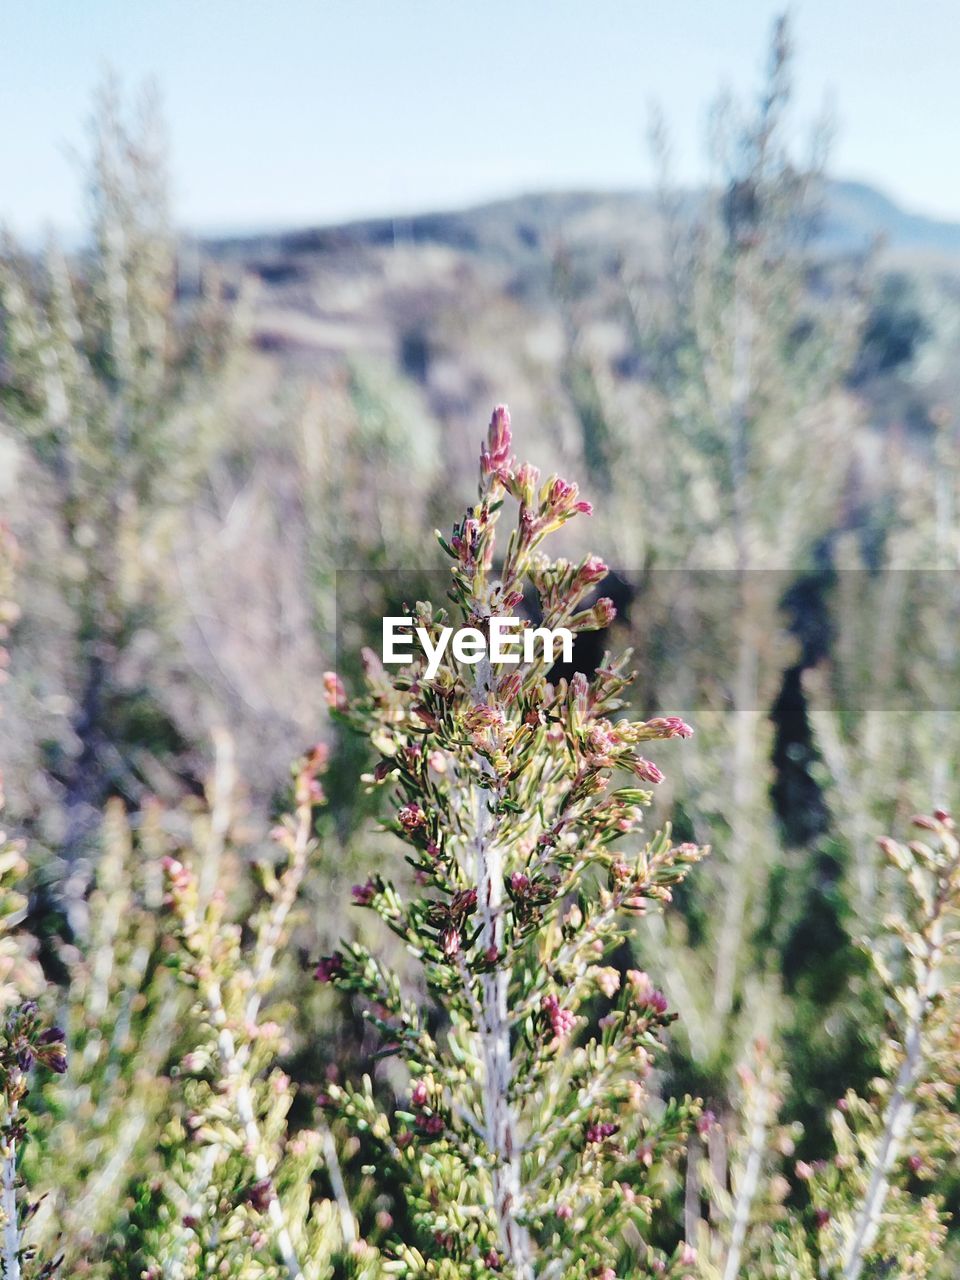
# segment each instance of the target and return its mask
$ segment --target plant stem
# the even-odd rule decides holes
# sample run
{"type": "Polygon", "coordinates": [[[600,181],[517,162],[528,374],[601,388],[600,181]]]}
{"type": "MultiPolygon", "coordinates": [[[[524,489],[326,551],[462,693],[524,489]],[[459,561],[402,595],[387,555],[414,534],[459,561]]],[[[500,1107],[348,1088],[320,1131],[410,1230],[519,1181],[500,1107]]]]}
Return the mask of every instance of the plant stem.
{"type": "Polygon", "coordinates": [[[739,1275],[744,1244],[759,1183],[767,1128],[770,1097],[762,1066],[757,1076],[757,1085],[749,1115],[748,1150],[744,1171],[734,1206],[734,1222],[722,1280],[734,1280],[739,1275]]]}
{"type": "Polygon", "coordinates": [[[207,992],[207,999],[214,1025],[218,1027],[218,1049],[225,1075],[235,1081],[235,1107],[248,1149],[253,1157],[255,1175],[258,1180],[270,1182],[271,1193],[267,1206],[267,1213],[274,1231],[276,1242],[290,1280],[304,1280],[301,1266],[288,1229],[264,1151],[260,1131],[256,1122],[252,1098],[238,1059],[233,1035],[226,1025],[226,1013],[223,1006],[218,983],[212,982],[207,992]]]}
{"type": "Polygon", "coordinates": [[[915,1112],[914,1091],[919,1082],[924,1060],[923,1037],[932,1002],[939,987],[939,971],[942,954],[942,913],[943,900],[941,895],[935,906],[923,965],[913,997],[913,1006],[904,1037],[904,1057],[885,1113],[883,1131],[865,1195],[855,1219],[852,1233],[844,1256],[842,1280],[859,1280],[868,1253],[876,1238],[889,1188],[889,1175],[898,1158],[915,1112]]]}
{"type": "MultiPolygon", "coordinates": [[[[494,1207],[505,1261],[518,1280],[532,1280],[531,1245],[528,1231],[516,1220],[521,1194],[521,1157],[516,1118],[510,1098],[512,1071],[508,1001],[511,972],[509,966],[498,960],[491,972],[481,975],[479,1032],[484,1070],[483,1109],[486,1144],[495,1161],[492,1173],[494,1207]]],[[[504,893],[503,856],[489,804],[490,791],[477,788],[474,845],[475,874],[481,926],[480,949],[503,951],[502,916],[504,893]]],[[[485,697],[492,680],[488,661],[478,664],[476,695],[478,703],[485,697]]],[[[488,761],[479,756],[483,772],[494,776],[488,761]]]]}
{"type": "Polygon", "coordinates": [[[2,1181],[2,1205],[4,1216],[3,1239],[3,1267],[5,1280],[20,1280],[20,1234],[16,1198],[16,1143],[12,1132],[18,1109],[18,1103],[13,1100],[10,1104],[3,1158],[2,1181]]]}

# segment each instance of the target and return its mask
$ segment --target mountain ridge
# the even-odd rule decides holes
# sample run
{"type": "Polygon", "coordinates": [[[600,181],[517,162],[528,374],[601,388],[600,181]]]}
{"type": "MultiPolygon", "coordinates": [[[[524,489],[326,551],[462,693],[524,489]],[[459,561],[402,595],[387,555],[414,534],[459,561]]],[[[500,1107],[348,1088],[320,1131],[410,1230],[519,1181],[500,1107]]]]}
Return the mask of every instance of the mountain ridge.
{"type": "MultiPolygon", "coordinates": [[[[312,226],[200,236],[201,243],[216,255],[231,257],[251,251],[280,255],[323,253],[406,244],[434,244],[468,252],[516,259],[542,252],[545,244],[569,237],[579,240],[593,233],[602,241],[617,235],[646,239],[657,218],[657,197],[645,190],[602,191],[574,188],[564,191],[534,192],[483,202],[463,209],[429,210],[414,214],[368,217],[312,226]]],[[[924,253],[960,259],[960,223],[910,211],[878,187],[858,180],[830,180],[826,185],[823,211],[816,242],[826,252],[861,253],[877,244],[894,253],[924,253]]],[[[683,203],[702,199],[702,190],[680,192],[683,203]]]]}

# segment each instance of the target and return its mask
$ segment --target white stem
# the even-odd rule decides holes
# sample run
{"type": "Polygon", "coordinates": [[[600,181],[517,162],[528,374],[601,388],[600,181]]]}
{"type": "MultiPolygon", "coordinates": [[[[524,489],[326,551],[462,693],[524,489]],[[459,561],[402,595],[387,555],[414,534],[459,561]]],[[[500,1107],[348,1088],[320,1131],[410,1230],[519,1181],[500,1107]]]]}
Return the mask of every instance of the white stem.
{"type": "Polygon", "coordinates": [[[321,1123],[319,1130],[324,1157],[340,1220],[341,1231],[345,1244],[349,1246],[354,1244],[358,1239],[356,1223],[350,1204],[344,1181],[333,1135],[330,1129],[325,1123],[321,1123]]]}
{"type": "MultiPolygon", "coordinates": [[[[509,967],[498,960],[491,972],[482,975],[480,983],[480,1022],[478,1027],[483,1065],[483,1114],[486,1144],[495,1161],[492,1173],[494,1207],[505,1261],[517,1280],[533,1280],[530,1233],[516,1220],[521,1194],[521,1155],[516,1118],[510,1098],[512,1070],[508,1000],[511,973],[509,967]]],[[[474,849],[478,905],[481,921],[481,948],[485,951],[494,946],[501,953],[503,944],[502,917],[504,894],[504,863],[489,805],[490,791],[477,789],[474,849]]],[[[483,699],[491,684],[491,675],[487,661],[478,665],[477,700],[483,699]]],[[[488,761],[482,760],[484,771],[493,776],[488,761]]]]}
{"type": "Polygon", "coordinates": [[[743,1248],[759,1183],[768,1122],[769,1093],[760,1068],[757,1078],[757,1086],[749,1116],[748,1147],[747,1158],[734,1207],[733,1226],[723,1274],[723,1280],[735,1280],[740,1271],[743,1248]]]}
{"type": "Polygon", "coordinates": [[[919,1081],[924,1059],[923,1035],[932,1000],[938,990],[942,940],[942,926],[938,918],[933,924],[925,963],[917,987],[904,1041],[904,1057],[885,1113],[883,1131],[865,1195],[855,1219],[851,1236],[844,1254],[842,1280],[859,1280],[869,1251],[875,1241],[889,1188],[889,1175],[897,1160],[904,1140],[909,1132],[915,1110],[914,1091],[919,1081]]]}
{"type": "Polygon", "coordinates": [[[16,1145],[12,1132],[18,1109],[18,1103],[14,1101],[11,1105],[7,1123],[11,1133],[5,1144],[3,1159],[2,1180],[2,1206],[4,1215],[3,1238],[3,1266],[5,1280],[20,1280],[20,1234],[16,1198],[16,1145]]]}
{"type": "MultiPolygon", "coordinates": [[[[755,887],[756,869],[750,866],[756,843],[754,830],[757,776],[757,733],[759,714],[756,709],[758,656],[750,617],[743,622],[732,714],[734,727],[733,782],[731,827],[725,872],[726,889],[717,946],[714,988],[714,1043],[720,1043],[725,1033],[726,1021],[733,1007],[744,932],[744,922],[749,892],[755,887]]],[[[748,597],[742,601],[744,609],[751,609],[748,597]]]]}
{"type": "Polygon", "coordinates": [[[242,1074],[232,1033],[225,1024],[226,1017],[217,983],[212,985],[207,998],[215,1023],[219,1025],[218,1048],[225,1075],[234,1079],[236,1084],[234,1097],[237,1116],[242,1127],[248,1150],[253,1158],[255,1175],[258,1181],[270,1182],[271,1193],[266,1211],[274,1231],[277,1246],[286,1268],[289,1280],[304,1280],[301,1266],[286,1223],[263,1146],[260,1132],[256,1122],[250,1089],[242,1074]]]}

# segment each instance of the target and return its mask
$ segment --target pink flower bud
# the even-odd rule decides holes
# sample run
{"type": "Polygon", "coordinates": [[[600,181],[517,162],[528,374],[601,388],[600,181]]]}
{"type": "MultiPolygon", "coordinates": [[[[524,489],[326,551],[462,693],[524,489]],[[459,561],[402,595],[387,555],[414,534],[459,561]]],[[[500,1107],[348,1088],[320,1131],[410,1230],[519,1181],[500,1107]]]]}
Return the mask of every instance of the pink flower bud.
{"type": "Polygon", "coordinates": [[[655,736],[662,738],[680,737],[685,739],[693,736],[693,729],[679,717],[673,716],[655,718],[646,722],[645,728],[653,732],[655,736]]]}
{"type": "Polygon", "coordinates": [[[314,976],[316,980],[322,983],[328,983],[343,970],[343,955],[339,952],[335,952],[330,956],[321,958],[316,968],[314,976]]]}
{"type": "Polygon", "coordinates": [[[706,1136],[712,1128],[717,1125],[717,1118],[714,1112],[708,1109],[697,1119],[697,1131],[700,1136],[706,1136]]]}
{"type": "Polygon", "coordinates": [[[453,957],[459,952],[461,944],[461,936],[459,932],[456,928],[451,927],[444,931],[442,939],[442,946],[444,954],[449,957],[453,957]]]}
{"type": "Polygon", "coordinates": [[[498,405],[494,410],[489,426],[486,444],[482,447],[480,461],[481,473],[484,478],[495,474],[498,476],[511,470],[513,461],[510,454],[512,440],[511,423],[509,411],[505,405],[498,405]]]}
{"type": "Polygon", "coordinates": [[[544,997],[541,1006],[549,1024],[554,1040],[559,1042],[565,1039],[571,1032],[575,1024],[575,1015],[569,1010],[563,1009],[555,995],[551,994],[544,997]]]}
{"type": "Polygon", "coordinates": [[[578,571],[576,578],[577,583],[583,586],[593,585],[605,578],[609,571],[608,566],[599,556],[589,555],[578,571]]]}
{"type": "Polygon", "coordinates": [[[662,772],[656,765],[642,757],[637,757],[630,761],[631,770],[639,780],[655,784],[661,783],[665,777],[662,772]]]}
{"type": "Polygon", "coordinates": [[[604,968],[598,968],[593,972],[593,977],[599,990],[609,999],[617,992],[620,986],[620,974],[615,968],[608,967],[604,968]]]}
{"type": "Polygon", "coordinates": [[[540,472],[536,467],[528,463],[524,463],[517,470],[514,476],[513,489],[514,496],[526,507],[532,506],[535,500],[535,496],[540,483],[540,472]]]}
{"type": "Polygon", "coordinates": [[[352,894],[355,904],[362,906],[368,906],[373,899],[377,891],[375,883],[369,879],[364,885],[354,885],[352,888],[352,894]]]}
{"type": "Polygon", "coordinates": [[[510,886],[514,894],[518,897],[522,897],[526,895],[531,887],[531,883],[528,876],[520,872],[513,872],[510,878],[510,886]]]}
{"type": "Polygon", "coordinates": [[[619,1125],[611,1122],[605,1122],[599,1123],[595,1122],[588,1125],[585,1130],[585,1141],[589,1144],[597,1145],[601,1143],[618,1132],[619,1125]]]}
{"type": "Polygon", "coordinates": [[[607,597],[603,597],[597,601],[593,607],[593,613],[595,624],[598,629],[602,629],[611,625],[617,615],[616,607],[611,599],[607,597]]]}
{"type": "Polygon", "coordinates": [[[324,697],[329,708],[341,711],[347,709],[348,701],[345,688],[341,679],[335,672],[327,671],[323,676],[324,697]]]}
{"type": "Polygon", "coordinates": [[[420,806],[415,801],[405,805],[399,810],[397,815],[399,823],[408,834],[413,832],[426,825],[426,816],[420,806]]]}

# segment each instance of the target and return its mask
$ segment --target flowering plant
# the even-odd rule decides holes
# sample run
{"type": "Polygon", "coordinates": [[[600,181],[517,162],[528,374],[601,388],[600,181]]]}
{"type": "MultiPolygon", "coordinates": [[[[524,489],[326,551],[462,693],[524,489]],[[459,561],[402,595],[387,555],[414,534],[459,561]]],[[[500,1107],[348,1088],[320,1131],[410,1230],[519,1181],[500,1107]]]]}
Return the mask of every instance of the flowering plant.
{"type": "MultiPolygon", "coordinates": [[[[391,1246],[387,1270],[397,1275],[554,1277],[685,1275],[694,1255],[683,1241],[653,1246],[655,1214],[699,1110],[690,1098],[659,1100],[649,1081],[671,1016],[664,997],[642,971],[621,972],[609,963],[635,916],[659,909],[705,850],[672,842],[669,830],[637,837],[661,769],[640,753],[645,744],[692,733],[679,718],[617,719],[629,677],[622,660],[606,659],[594,675],[552,680],[544,658],[502,669],[488,658],[463,669],[448,656],[429,680],[420,659],[390,678],[371,652],[366,653],[366,692],[352,703],[335,674],[326,681],[330,705],[337,717],[370,737],[380,756],[368,782],[392,790],[389,826],[405,846],[412,875],[409,893],[379,872],[352,891],[357,906],[375,912],[422,966],[423,982],[441,1011],[433,1016],[361,942],[345,944],[318,964],[316,978],[360,995],[389,1052],[400,1056],[411,1077],[408,1105],[389,1116],[377,1104],[371,1082],[331,1086],[328,1105],[376,1144],[381,1160],[404,1190],[414,1230],[391,1246]]],[[[441,544],[453,561],[451,599],[460,621],[483,632],[531,595],[545,627],[581,632],[610,624],[614,606],[593,592],[607,571],[600,559],[550,560],[540,547],[569,520],[591,510],[574,485],[515,462],[508,410],[498,407],[481,454],[479,499],[441,544]],[[498,568],[494,541],[508,498],[519,508],[498,568]]],[[[421,602],[412,612],[412,624],[436,633],[447,614],[421,602]]]]}

